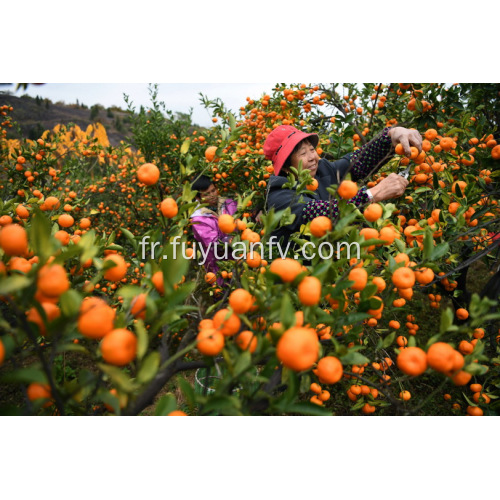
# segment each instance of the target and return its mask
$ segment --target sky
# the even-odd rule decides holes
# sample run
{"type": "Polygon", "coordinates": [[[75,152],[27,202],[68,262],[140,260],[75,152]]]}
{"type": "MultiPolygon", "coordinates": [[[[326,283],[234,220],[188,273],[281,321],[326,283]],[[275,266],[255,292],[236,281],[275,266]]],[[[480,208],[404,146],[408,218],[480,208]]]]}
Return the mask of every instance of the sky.
{"type": "MultiPolygon", "coordinates": [[[[236,112],[240,107],[246,105],[246,97],[259,98],[262,94],[271,92],[276,83],[159,83],[158,100],[164,102],[168,110],[188,113],[190,108],[193,108],[192,119],[193,123],[207,127],[212,125],[210,110],[205,109],[201,103],[199,93],[211,99],[220,98],[228,109],[236,112]]],[[[16,84],[0,86],[0,92],[10,91],[17,96],[25,94],[35,97],[49,98],[53,102],[62,101],[67,104],[82,103],[90,107],[95,104],[100,104],[106,107],[117,106],[123,109],[127,108],[123,95],[127,94],[137,109],[142,105],[146,107],[150,106],[149,83],[46,83],[42,85],[29,85],[27,89],[16,89],[16,84]]]]}

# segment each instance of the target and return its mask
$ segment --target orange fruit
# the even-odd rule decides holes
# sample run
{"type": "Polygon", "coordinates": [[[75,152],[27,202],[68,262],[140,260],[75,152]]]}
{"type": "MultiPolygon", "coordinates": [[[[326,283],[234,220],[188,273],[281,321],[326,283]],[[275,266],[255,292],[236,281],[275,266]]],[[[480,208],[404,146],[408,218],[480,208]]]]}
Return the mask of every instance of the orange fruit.
{"type": "Polygon", "coordinates": [[[146,301],[147,293],[141,293],[132,299],[130,312],[134,318],[139,318],[144,320],[146,317],[146,301]]]}
{"type": "Polygon", "coordinates": [[[401,289],[405,289],[412,288],[415,284],[415,272],[411,269],[407,267],[402,267],[395,270],[392,276],[392,282],[397,288],[401,289]]]}
{"type": "Polygon", "coordinates": [[[396,361],[399,369],[404,373],[411,376],[418,376],[425,372],[427,368],[427,355],[420,347],[407,347],[400,351],[396,361]]]}
{"type": "Polygon", "coordinates": [[[207,272],[209,273],[206,273],[205,278],[204,278],[206,283],[211,284],[212,284],[216,281],[216,277],[215,273],[211,272],[207,272]]]}
{"type": "Polygon", "coordinates": [[[456,351],[448,344],[444,342],[436,342],[430,346],[427,352],[427,361],[429,366],[435,370],[443,373],[447,373],[452,371],[455,365],[456,356],[455,355],[456,351]]]}
{"type": "MultiPolygon", "coordinates": [[[[27,396],[30,401],[35,401],[39,399],[51,399],[52,396],[51,391],[49,384],[43,384],[34,382],[29,385],[27,389],[27,396]]],[[[52,403],[49,401],[43,405],[45,407],[50,406],[52,403]]]]}
{"type": "Polygon", "coordinates": [[[71,227],[74,223],[74,219],[71,215],[67,214],[63,214],[58,217],[58,222],[59,226],[66,228],[67,228],[71,227]]]}
{"type": "Polygon", "coordinates": [[[483,416],[484,412],[483,411],[480,407],[474,406],[468,406],[467,409],[467,414],[471,416],[483,416]]]}
{"type": "Polygon", "coordinates": [[[495,145],[491,151],[491,154],[492,158],[496,160],[500,159],[500,145],[495,145]]]}
{"type": "Polygon", "coordinates": [[[114,309],[107,304],[104,300],[97,297],[87,297],[82,302],[80,308],[77,326],[79,332],[86,337],[94,339],[98,339],[102,338],[114,328],[114,321],[116,313],[114,309]]]}
{"type": "Polygon", "coordinates": [[[376,285],[377,287],[377,292],[379,293],[383,291],[386,287],[386,283],[382,277],[377,277],[379,276],[372,278],[372,283],[376,285]]]}
{"type": "Polygon", "coordinates": [[[465,189],[467,185],[468,184],[464,181],[455,181],[452,185],[452,192],[455,193],[456,193],[456,189],[457,185],[458,185],[463,196],[465,193],[465,189]]]}
{"type": "Polygon", "coordinates": [[[352,198],[356,195],[358,191],[358,187],[356,183],[352,181],[348,180],[343,180],[340,185],[337,192],[340,197],[346,200],[348,200],[352,198]]]}
{"type": "Polygon", "coordinates": [[[5,358],[5,348],[3,343],[1,339],[0,340],[0,364],[1,366],[5,358]]]}
{"type": "Polygon", "coordinates": [[[140,182],[148,186],[154,185],[158,181],[160,177],[160,172],[157,166],[151,163],[146,163],[141,166],[137,171],[137,176],[140,182]]]}
{"type": "Polygon", "coordinates": [[[200,331],[197,336],[197,348],[199,352],[207,356],[214,356],[220,353],[224,347],[225,340],[223,334],[219,331],[213,328],[205,328],[200,331]]]}
{"type": "Polygon", "coordinates": [[[205,151],[205,153],[204,154],[207,161],[211,162],[214,160],[216,151],[217,151],[217,147],[215,146],[209,146],[205,151]]]}
{"type": "Polygon", "coordinates": [[[278,258],[273,260],[269,268],[272,273],[276,274],[285,282],[291,282],[303,271],[301,264],[297,260],[290,258],[278,258]]]}
{"type": "MultiPolygon", "coordinates": [[[[40,335],[44,336],[46,332],[45,324],[40,314],[36,308],[32,306],[27,312],[27,320],[34,323],[38,325],[39,329],[40,335]]],[[[40,304],[44,311],[47,318],[47,323],[51,322],[55,319],[60,316],[60,310],[58,306],[50,302],[45,302],[40,304]]]]}
{"type": "Polygon", "coordinates": [[[460,370],[452,376],[452,380],[455,385],[460,386],[466,385],[471,380],[472,376],[471,374],[463,370],[460,370]]]}
{"type": "Polygon", "coordinates": [[[434,280],[434,272],[432,269],[428,268],[421,268],[419,269],[415,269],[414,274],[415,272],[415,278],[418,283],[424,285],[426,285],[430,283],[434,280]]]}
{"type": "Polygon", "coordinates": [[[239,333],[235,338],[235,342],[241,350],[249,350],[251,354],[254,352],[257,346],[257,338],[253,332],[248,330],[246,330],[239,333]]]}
{"type": "Polygon", "coordinates": [[[319,216],[314,218],[311,222],[309,227],[311,234],[317,237],[322,237],[328,232],[332,230],[332,221],[328,217],[324,216],[319,216]]]}
{"type": "Polygon", "coordinates": [[[315,277],[311,276],[305,276],[298,286],[298,296],[299,300],[303,305],[308,306],[312,306],[318,304],[321,298],[321,283],[319,279],[315,277]]]}
{"type": "Polygon", "coordinates": [[[56,264],[46,264],[38,271],[37,285],[37,289],[43,294],[49,297],[58,297],[70,288],[70,283],[68,279],[66,271],[63,266],[56,264]]]}
{"type": "Polygon", "coordinates": [[[157,290],[160,295],[164,295],[164,279],[163,272],[161,271],[157,271],[152,275],[151,280],[156,290],[157,290]]]}
{"type": "Polygon", "coordinates": [[[161,202],[160,206],[160,210],[163,216],[170,219],[176,216],[178,212],[178,206],[176,201],[172,198],[166,198],[161,202]]]}
{"type": "Polygon", "coordinates": [[[319,355],[319,344],[317,335],[315,329],[304,327],[292,327],[284,332],[277,343],[276,354],[281,363],[285,366],[295,371],[302,371],[310,369],[317,360],[319,355]]]}
{"type": "Polygon", "coordinates": [[[409,391],[405,390],[404,390],[399,393],[399,397],[405,401],[409,401],[407,400],[411,399],[411,393],[409,391]]]}
{"type": "Polygon", "coordinates": [[[48,196],[44,201],[41,207],[42,210],[46,210],[48,211],[57,209],[60,207],[60,203],[59,199],[53,196],[48,196]]]}
{"type": "Polygon", "coordinates": [[[20,256],[25,255],[28,251],[28,239],[26,230],[21,226],[17,224],[9,224],[0,229],[0,248],[2,248],[6,255],[13,256],[20,256]]]}
{"type": "Polygon", "coordinates": [[[137,352],[137,338],[131,331],[124,328],[118,328],[107,333],[101,342],[101,353],[103,358],[107,363],[119,366],[125,366],[135,359],[137,352]]]}
{"type": "Polygon", "coordinates": [[[218,311],[213,317],[213,322],[214,328],[218,330],[225,336],[231,336],[235,334],[239,331],[241,325],[241,321],[239,317],[228,309],[224,308],[218,311]]]}
{"type": "Polygon", "coordinates": [[[383,213],[383,209],[381,205],[377,203],[370,203],[372,204],[368,205],[366,209],[364,210],[363,215],[366,220],[370,222],[374,222],[379,219],[380,219],[383,213]]]}
{"type": "Polygon", "coordinates": [[[323,391],[322,390],[321,386],[317,383],[311,383],[310,388],[311,391],[317,394],[319,394],[323,391]]]}
{"type": "Polygon", "coordinates": [[[251,293],[244,289],[240,288],[234,290],[229,296],[229,304],[233,311],[237,314],[244,314],[248,312],[252,307],[255,300],[251,293]]]}
{"type": "Polygon", "coordinates": [[[438,134],[436,130],[434,129],[427,129],[424,135],[427,140],[432,141],[436,138],[438,134]]]}
{"type": "Polygon", "coordinates": [[[166,416],[187,416],[187,414],[181,410],[175,410],[171,412],[166,416]]]}
{"type": "Polygon", "coordinates": [[[223,233],[228,234],[229,234],[236,230],[236,224],[232,215],[228,214],[223,214],[219,216],[218,220],[218,224],[219,228],[223,233]]]}
{"type": "Polygon", "coordinates": [[[339,359],[333,356],[328,356],[321,358],[317,365],[315,373],[318,377],[320,383],[331,385],[337,383],[342,377],[343,373],[343,369],[342,364],[339,359]]]}
{"type": "Polygon", "coordinates": [[[350,281],[354,281],[354,284],[350,286],[353,289],[359,291],[363,290],[366,287],[368,279],[368,275],[367,271],[363,268],[355,268],[350,271],[347,279],[350,281]]]}
{"type": "Polygon", "coordinates": [[[113,262],[117,265],[113,267],[106,270],[103,276],[105,280],[116,282],[119,281],[125,277],[127,270],[127,266],[125,261],[123,257],[117,254],[111,254],[104,258],[104,263],[109,261],[113,262]]]}
{"type": "Polygon", "coordinates": [[[79,223],[80,230],[81,229],[87,229],[91,226],[91,222],[90,219],[86,218],[82,218],[79,223]]]}
{"type": "Polygon", "coordinates": [[[480,384],[475,383],[470,385],[470,388],[472,392],[480,392],[483,388],[484,387],[480,384]]]}
{"type": "Polygon", "coordinates": [[[319,184],[317,180],[314,177],[310,184],[306,185],[306,189],[313,191],[314,191],[318,188],[319,184]]]}
{"type": "Polygon", "coordinates": [[[469,316],[469,312],[464,308],[458,308],[456,311],[456,315],[458,319],[463,320],[467,319],[469,316]]]}

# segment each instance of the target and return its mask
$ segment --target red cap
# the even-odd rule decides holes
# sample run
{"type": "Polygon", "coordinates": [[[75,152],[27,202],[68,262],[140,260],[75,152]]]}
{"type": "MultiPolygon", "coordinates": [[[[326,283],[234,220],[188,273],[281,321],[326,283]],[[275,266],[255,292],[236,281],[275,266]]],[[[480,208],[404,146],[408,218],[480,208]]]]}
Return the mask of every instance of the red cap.
{"type": "Polygon", "coordinates": [[[286,160],[290,155],[297,144],[308,137],[315,148],[319,141],[318,135],[313,133],[308,134],[301,131],[292,126],[286,125],[280,125],[269,133],[264,144],[264,153],[267,159],[272,160],[275,175],[278,175],[286,160]]]}

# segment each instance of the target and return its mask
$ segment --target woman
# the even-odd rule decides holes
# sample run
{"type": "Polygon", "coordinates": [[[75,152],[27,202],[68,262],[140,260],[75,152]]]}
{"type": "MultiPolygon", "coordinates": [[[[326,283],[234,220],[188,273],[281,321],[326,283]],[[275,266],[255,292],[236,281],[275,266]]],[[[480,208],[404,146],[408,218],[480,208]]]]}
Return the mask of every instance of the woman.
{"type": "MultiPolygon", "coordinates": [[[[319,158],[316,149],[319,139],[318,135],[313,133],[307,134],[291,126],[282,125],[274,129],[268,136],[264,145],[264,155],[273,162],[275,176],[271,176],[268,186],[267,209],[274,208],[277,212],[289,207],[296,216],[292,224],[280,228],[273,234],[278,238],[284,236],[286,241],[292,233],[299,230],[300,226],[321,215],[335,217],[338,213],[337,201],[328,193],[327,188],[333,185],[338,185],[349,171],[352,181],[358,181],[378,171],[390,158],[396,145],[401,143],[407,156],[411,155],[410,146],[415,146],[420,152],[422,147],[422,137],[417,131],[400,127],[386,128],[378,136],[358,150],[345,156],[334,162],[319,158]],[[287,176],[290,167],[298,167],[301,161],[303,168],[309,169],[311,176],[319,182],[314,195],[301,195],[300,200],[294,189],[283,188],[284,183],[288,182],[287,176]]],[[[361,187],[356,196],[349,201],[359,207],[370,202],[377,202],[401,196],[404,192],[408,182],[403,176],[392,173],[372,188],[361,187]]]]}
{"type": "MultiPolygon", "coordinates": [[[[208,204],[208,206],[200,207],[195,210],[191,217],[194,238],[201,244],[206,252],[205,268],[207,272],[218,273],[217,259],[215,253],[217,245],[222,244],[223,245],[229,242],[230,236],[225,234],[219,229],[218,222],[218,217],[223,214],[228,214],[233,215],[237,209],[237,204],[234,200],[220,197],[217,189],[212,180],[204,175],[200,175],[192,184],[192,189],[198,191],[196,199],[201,204],[208,204]]],[[[217,282],[220,286],[223,282],[223,278],[217,277],[217,282]]],[[[220,254],[225,254],[222,250],[220,254]]]]}

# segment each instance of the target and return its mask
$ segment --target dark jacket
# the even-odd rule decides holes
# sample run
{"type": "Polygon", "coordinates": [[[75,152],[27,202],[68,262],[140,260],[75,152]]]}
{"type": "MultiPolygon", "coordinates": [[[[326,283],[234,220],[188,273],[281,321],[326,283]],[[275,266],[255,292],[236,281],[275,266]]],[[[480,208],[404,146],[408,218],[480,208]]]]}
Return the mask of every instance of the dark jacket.
{"type": "Polygon", "coordinates": [[[287,177],[279,176],[271,176],[268,185],[268,190],[267,207],[269,211],[273,206],[276,212],[284,210],[289,206],[291,209],[292,213],[296,215],[295,221],[291,224],[285,227],[281,227],[272,234],[279,239],[284,236],[286,242],[292,233],[298,231],[303,223],[302,216],[302,212],[306,204],[313,200],[318,200],[329,201],[330,195],[325,189],[333,185],[338,185],[349,170],[352,153],[351,153],[334,162],[330,162],[325,159],[320,159],[315,177],[318,182],[318,187],[313,195],[302,195],[302,199],[299,203],[299,197],[294,189],[282,189],[282,186],[288,181],[287,177]]]}

